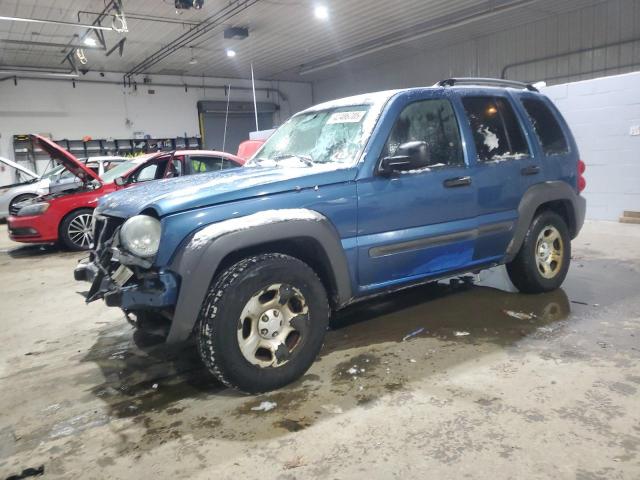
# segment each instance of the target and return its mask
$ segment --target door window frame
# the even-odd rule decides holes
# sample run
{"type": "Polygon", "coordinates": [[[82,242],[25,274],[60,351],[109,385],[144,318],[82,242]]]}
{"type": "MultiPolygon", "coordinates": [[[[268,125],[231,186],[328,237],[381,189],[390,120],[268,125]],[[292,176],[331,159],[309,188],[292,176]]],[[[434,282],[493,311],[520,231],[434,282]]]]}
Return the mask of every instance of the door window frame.
{"type": "Polygon", "coordinates": [[[521,161],[526,160],[530,161],[540,159],[539,154],[537,141],[533,141],[531,134],[536,135],[529,129],[525,113],[521,109],[523,108],[519,101],[511,92],[505,91],[492,91],[472,89],[466,90],[464,91],[456,90],[454,94],[456,98],[455,102],[459,113],[464,119],[465,138],[470,140],[470,145],[466,146],[469,159],[472,159],[474,165],[479,165],[487,166],[497,163],[478,160],[478,154],[475,143],[471,123],[463,104],[462,99],[466,97],[488,97],[499,98],[509,103],[514,113],[521,131],[523,135],[529,151],[529,155],[521,158],[507,158],[502,162],[521,161]]]}
{"type": "MultiPolygon", "coordinates": [[[[451,107],[457,126],[458,137],[462,156],[462,162],[457,164],[448,164],[437,166],[431,166],[409,173],[404,173],[407,175],[417,175],[434,171],[445,170],[459,168],[469,168],[469,158],[466,143],[465,136],[460,118],[460,114],[455,101],[448,95],[434,94],[420,98],[414,98],[405,102],[400,106],[399,110],[393,117],[390,127],[386,133],[384,141],[376,162],[374,166],[374,176],[382,176],[385,178],[381,173],[379,168],[384,156],[385,149],[392,134],[395,126],[398,120],[404,111],[412,105],[419,103],[430,101],[447,101],[451,107]]],[[[376,134],[375,129],[372,135],[376,134]]]]}

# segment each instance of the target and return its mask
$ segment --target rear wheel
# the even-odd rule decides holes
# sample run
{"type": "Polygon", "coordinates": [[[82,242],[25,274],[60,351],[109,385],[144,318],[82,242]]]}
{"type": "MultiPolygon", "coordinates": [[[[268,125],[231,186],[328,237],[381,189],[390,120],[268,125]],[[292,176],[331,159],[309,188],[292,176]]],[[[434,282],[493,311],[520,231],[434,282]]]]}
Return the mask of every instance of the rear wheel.
{"type": "Polygon", "coordinates": [[[283,386],[301,377],[314,361],[322,345],[329,318],[329,309],[326,291],[314,271],[302,261],[286,255],[270,253],[250,257],[237,263],[218,276],[214,281],[203,304],[196,333],[199,352],[204,363],[215,376],[226,385],[250,393],[269,391],[283,386]]]}
{"type": "Polygon", "coordinates": [[[65,217],[61,224],[59,233],[61,241],[66,248],[76,251],[90,249],[93,240],[92,221],[93,211],[90,209],[80,209],[71,213],[65,217]]]}
{"type": "Polygon", "coordinates": [[[571,251],[570,235],[566,224],[562,217],[551,211],[543,211],[533,219],[520,250],[514,260],[507,265],[507,269],[510,279],[521,292],[528,293],[537,293],[550,291],[560,287],[566,276],[570,265],[571,251]]]}

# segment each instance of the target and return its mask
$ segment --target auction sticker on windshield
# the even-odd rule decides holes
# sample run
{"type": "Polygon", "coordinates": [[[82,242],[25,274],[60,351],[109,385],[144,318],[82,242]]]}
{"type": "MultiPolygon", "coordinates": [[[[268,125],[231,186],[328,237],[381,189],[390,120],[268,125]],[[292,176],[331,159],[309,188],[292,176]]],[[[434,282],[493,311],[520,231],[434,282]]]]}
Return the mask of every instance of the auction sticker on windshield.
{"type": "Polygon", "coordinates": [[[328,120],[327,124],[352,123],[359,123],[363,118],[367,111],[345,111],[343,112],[336,112],[331,115],[328,120]]]}

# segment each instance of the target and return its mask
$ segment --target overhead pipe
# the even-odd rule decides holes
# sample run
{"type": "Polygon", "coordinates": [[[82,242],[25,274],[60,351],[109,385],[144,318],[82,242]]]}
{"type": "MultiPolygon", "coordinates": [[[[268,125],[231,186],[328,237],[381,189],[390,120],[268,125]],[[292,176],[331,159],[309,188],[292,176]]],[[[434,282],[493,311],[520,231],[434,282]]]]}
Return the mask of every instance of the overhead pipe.
{"type": "Polygon", "coordinates": [[[36,23],[43,24],[47,24],[77,28],[93,29],[96,30],[111,31],[114,30],[110,27],[106,27],[98,25],[90,25],[70,22],[50,20],[38,19],[32,19],[20,17],[0,16],[0,20],[19,22],[36,23]]]}
{"type": "MultiPolygon", "coordinates": [[[[12,75],[8,77],[0,79],[1,82],[10,79],[41,81],[68,81],[69,78],[73,78],[77,84],[87,83],[92,84],[119,85],[117,86],[130,87],[136,85],[135,83],[124,83],[119,81],[103,80],[81,79],[75,74],[59,74],[47,72],[42,72],[42,75],[56,75],[52,78],[34,77],[37,72],[30,73],[30,75],[12,75]],[[59,78],[63,76],[67,76],[64,78],[59,78]]],[[[150,87],[164,87],[186,89],[192,88],[195,89],[201,89],[220,90],[224,92],[225,96],[228,95],[228,85],[215,85],[193,84],[184,83],[180,84],[170,83],[154,83],[146,85],[150,87]]],[[[287,97],[281,90],[271,87],[256,87],[255,90],[269,95],[270,93],[275,94],[283,101],[287,101],[287,97]]],[[[252,87],[233,86],[234,91],[240,91],[253,92],[252,87]]],[[[6,71],[0,70],[0,73],[11,73],[10,71],[6,71]]]]}
{"type": "Polygon", "coordinates": [[[191,43],[207,33],[211,30],[221,25],[258,2],[260,0],[238,0],[230,3],[189,30],[145,59],[125,74],[125,78],[130,78],[135,75],[144,73],[151,67],[176,51],[187,46],[191,43]]]}
{"type": "Polygon", "coordinates": [[[502,69],[501,76],[502,80],[506,78],[506,72],[510,69],[535,63],[557,59],[573,55],[592,52],[598,50],[625,45],[633,43],[640,42],[640,37],[637,38],[605,44],[598,46],[582,48],[558,54],[550,55],[513,63],[507,65],[502,69]]]}
{"type": "MultiPolygon", "coordinates": [[[[136,20],[172,24],[193,25],[197,25],[201,22],[193,21],[193,20],[166,18],[168,17],[158,17],[149,15],[133,14],[126,12],[126,18],[136,20]]],[[[79,10],[77,14],[78,21],[80,21],[80,15],[100,15],[100,13],[91,11],[79,10]]]]}
{"type": "Polygon", "coordinates": [[[70,47],[73,48],[80,48],[90,50],[105,50],[105,48],[101,46],[96,45],[92,46],[81,44],[70,44],[64,43],[44,42],[40,41],[20,40],[4,39],[0,39],[0,43],[14,44],[21,45],[26,45],[41,46],[55,48],[61,48],[65,49],[70,47]]]}

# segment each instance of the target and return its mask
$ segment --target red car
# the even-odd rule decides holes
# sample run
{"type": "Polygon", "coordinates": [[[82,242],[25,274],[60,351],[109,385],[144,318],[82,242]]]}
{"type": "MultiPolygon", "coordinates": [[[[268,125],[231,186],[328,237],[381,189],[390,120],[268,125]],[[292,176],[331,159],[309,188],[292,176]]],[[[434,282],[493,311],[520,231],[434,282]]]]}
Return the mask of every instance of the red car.
{"type": "Polygon", "coordinates": [[[123,163],[105,173],[102,178],[67,151],[48,139],[37,135],[32,135],[34,142],[57,162],[65,167],[82,181],[80,188],[71,192],[47,195],[16,205],[8,219],[9,236],[13,241],[29,243],[47,243],[60,241],[63,245],[72,250],[85,250],[90,248],[92,241],[92,212],[97,204],[99,198],[116,190],[142,182],[192,174],[203,173],[242,166],[245,160],[234,155],[222,152],[201,150],[182,150],[145,155],[123,163]]]}

